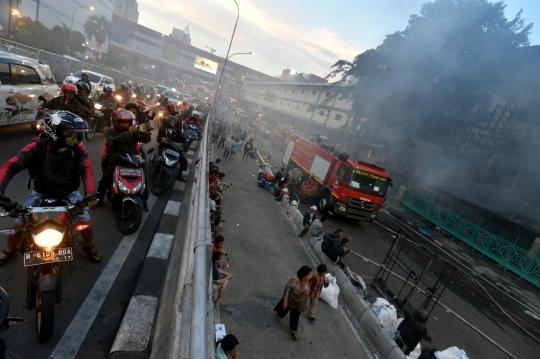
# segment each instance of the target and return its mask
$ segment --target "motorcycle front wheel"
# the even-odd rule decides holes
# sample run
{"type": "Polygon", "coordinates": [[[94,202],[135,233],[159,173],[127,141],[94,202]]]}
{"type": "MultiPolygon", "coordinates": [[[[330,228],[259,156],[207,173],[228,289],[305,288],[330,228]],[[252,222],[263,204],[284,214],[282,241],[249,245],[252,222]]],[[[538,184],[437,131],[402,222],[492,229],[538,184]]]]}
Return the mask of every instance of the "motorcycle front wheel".
{"type": "Polygon", "coordinates": [[[98,120],[93,119],[88,121],[88,131],[87,131],[84,133],[86,140],[90,141],[91,140],[94,138],[97,126],[97,124],[98,120]]]}
{"type": "Polygon", "coordinates": [[[152,182],[151,188],[151,192],[156,196],[160,196],[161,195],[167,191],[172,181],[172,179],[169,175],[169,174],[165,169],[161,168],[161,169],[157,174],[152,182]]]}
{"type": "Polygon", "coordinates": [[[47,291],[36,291],[36,309],[35,307],[37,325],[38,343],[44,343],[48,342],[51,338],[53,333],[54,327],[54,317],[55,295],[54,290],[47,291]]]}
{"type": "Polygon", "coordinates": [[[134,233],[139,227],[142,221],[142,210],[137,204],[130,200],[127,200],[119,205],[115,215],[116,224],[118,229],[121,233],[126,235],[134,233]]]}

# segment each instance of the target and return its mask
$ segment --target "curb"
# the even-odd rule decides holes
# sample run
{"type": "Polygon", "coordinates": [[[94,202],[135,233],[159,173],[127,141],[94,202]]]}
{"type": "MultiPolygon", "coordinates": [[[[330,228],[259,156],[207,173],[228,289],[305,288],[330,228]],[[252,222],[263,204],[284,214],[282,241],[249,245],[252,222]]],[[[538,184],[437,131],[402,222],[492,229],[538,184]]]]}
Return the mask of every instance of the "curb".
{"type": "MultiPolygon", "coordinates": [[[[147,358],[150,348],[153,331],[167,272],[171,250],[175,236],[176,229],[179,223],[182,202],[190,199],[185,197],[187,182],[176,181],[170,194],[159,223],[138,276],[133,292],[109,353],[108,358],[121,358],[140,359],[147,358]]],[[[195,155],[195,151],[189,151],[186,155],[188,162],[188,170],[184,172],[191,181],[192,179],[190,168],[195,155]]]]}

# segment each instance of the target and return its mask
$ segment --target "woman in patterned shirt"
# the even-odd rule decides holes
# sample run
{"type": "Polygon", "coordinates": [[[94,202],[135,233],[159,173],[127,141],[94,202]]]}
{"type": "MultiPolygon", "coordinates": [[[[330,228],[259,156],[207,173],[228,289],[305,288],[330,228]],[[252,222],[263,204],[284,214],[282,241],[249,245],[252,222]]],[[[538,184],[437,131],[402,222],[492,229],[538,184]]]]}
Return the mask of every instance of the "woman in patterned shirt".
{"type": "Polygon", "coordinates": [[[285,287],[282,299],[279,302],[274,309],[276,313],[276,319],[279,323],[290,310],[290,333],[294,340],[298,340],[297,330],[300,313],[301,312],[296,309],[301,302],[304,308],[309,298],[310,289],[309,282],[312,269],[308,266],[303,266],[297,271],[297,275],[289,280],[285,287]]]}

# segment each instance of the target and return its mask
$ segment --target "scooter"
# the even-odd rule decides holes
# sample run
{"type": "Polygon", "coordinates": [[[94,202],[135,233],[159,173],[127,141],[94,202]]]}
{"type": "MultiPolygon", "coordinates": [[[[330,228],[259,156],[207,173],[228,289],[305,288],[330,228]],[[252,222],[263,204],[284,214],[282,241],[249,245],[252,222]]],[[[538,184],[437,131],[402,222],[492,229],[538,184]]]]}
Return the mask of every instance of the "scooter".
{"type": "Polygon", "coordinates": [[[115,213],[115,219],[117,227],[122,234],[131,234],[138,230],[142,221],[142,213],[143,203],[141,197],[146,189],[145,178],[143,169],[144,165],[144,160],[138,155],[133,155],[125,153],[123,154],[115,155],[120,163],[115,168],[113,176],[113,182],[108,192],[108,198],[112,206],[115,213]]]}
{"type": "MultiPolygon", "coordinates": [[[[6,331],[15,323],[25,321],[20,318],[8,317],[9,308],[10,304],[10,300],[8,294],[4,289],[0,287],[0,334],[6,331]]],[[[0,337],[0,359],[4,359],[6,352],[6,345],[4,340],[0,337]]]]}
{"type": "Polygon", "coordinates": [[[191,144],[194,140],[198,140],[201,138],[201,134],[200,129],[198,126],[192,124],[188,124],[187,126],[187,130],[185,132],[185,141],[183,145],[184,152],[187,152],[189,149],[191,144]]]}
{"type": "MultiPolygon", "coordinates": [[[[149,165],[150,176],[152,180],[151,190],[154,195],[158,196],[164,193],[172,186],[174,177],[174,170],[180,158],[182,152],[179,144],[172,141],[165,142],[162,142],[162,150],[152,155],[149,165]]],[[[148,154],[152,153],[156,150],[152,148],[148,150],[148,154]]]]}

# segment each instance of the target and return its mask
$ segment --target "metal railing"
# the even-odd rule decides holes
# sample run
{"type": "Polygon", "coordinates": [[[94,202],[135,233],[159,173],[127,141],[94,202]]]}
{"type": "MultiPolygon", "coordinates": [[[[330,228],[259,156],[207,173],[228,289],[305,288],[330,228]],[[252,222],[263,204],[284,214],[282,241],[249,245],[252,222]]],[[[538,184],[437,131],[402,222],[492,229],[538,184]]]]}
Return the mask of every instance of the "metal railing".
{"type": "Polygon", "coordinates": [[[76,60],[44,50],[38,49],[2,38],[0,41],[0,51],[6,52],[39,60],[43,63],[49,65],[50,69],[57,81],[63,81],[64,78],[74,72],[85,70],[102,74],[107,76],[113,78],[115,85],[119,86],[121,82],[133,81],[135,83],[141,83],[146,87],[151,86],[155,86],[160,83],[153,81],[127,74],[122,71],[96,64],[84,62],[76,60]]]}
{"type": "Polygon", "coordinates": [[[540,288],[540,258],[473,223],[413,192],[409,190],[404,194],[401,204],[429,220],[452,235],[513,272],[540,288]]]}

